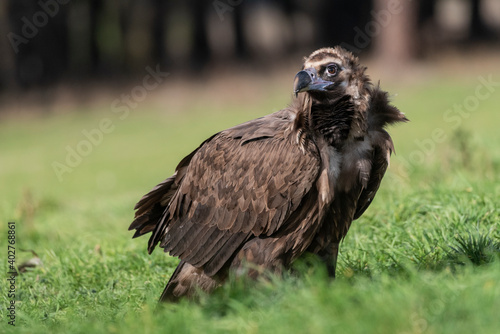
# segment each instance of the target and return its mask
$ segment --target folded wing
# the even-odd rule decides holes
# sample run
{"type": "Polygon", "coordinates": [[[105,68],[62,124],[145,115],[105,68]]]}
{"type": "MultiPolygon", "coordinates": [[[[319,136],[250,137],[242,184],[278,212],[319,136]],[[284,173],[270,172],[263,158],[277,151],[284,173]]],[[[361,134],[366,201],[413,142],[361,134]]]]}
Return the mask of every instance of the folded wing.
{"type": "Polygon", "coordinates": [[[137,212],[157,220],[148,224],[140,214],[130,228],[137,228],[139,234],[153,232],[150,242],[150,251],[159,242],[166,252],[178,257],[196,267],[203,267],[206,274],[210,276],[218,272],[227,261],[232,258],[246,241],[253,238],[270,236],[286,226],[288,217],[299,208],[302,200],[309,191],[317,178],[320,165],[316,147],[312,144],[304,149],[299,147],[290,128],[293,116],[287,109],[265,117],[251,121],[219,133],[203,144],[177,170],[176,174],[155,188],[138,203],[137,212]]]}

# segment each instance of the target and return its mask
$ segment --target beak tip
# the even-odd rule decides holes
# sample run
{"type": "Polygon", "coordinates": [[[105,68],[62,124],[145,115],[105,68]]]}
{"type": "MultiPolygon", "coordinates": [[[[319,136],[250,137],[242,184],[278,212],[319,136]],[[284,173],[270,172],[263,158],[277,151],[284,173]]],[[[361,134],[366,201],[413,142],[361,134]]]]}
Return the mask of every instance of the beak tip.
{"type": "Polygon", "coordinates": [[[294,93],[297,98],[298,93],[306,91],[327,91],[333,84],[332,82],[324,80],[317,76],[316,70],[313,68],[307,68],[309,69],[302,70],[297,73],[294,80],[294,93]]]}

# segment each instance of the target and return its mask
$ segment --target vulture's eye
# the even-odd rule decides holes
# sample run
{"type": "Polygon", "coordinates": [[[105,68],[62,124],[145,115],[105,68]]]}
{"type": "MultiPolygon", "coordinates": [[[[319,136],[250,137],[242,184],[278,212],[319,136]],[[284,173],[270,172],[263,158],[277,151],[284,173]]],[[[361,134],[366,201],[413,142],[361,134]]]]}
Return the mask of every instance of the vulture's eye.
{"type": "Polygon", "coordinates": [[[331,64],[327,65],[325,71],[328,76],[333,76],[337,75],[339,67],[337,66],[339,65],[332,63],[334,64],[331,64]]]}

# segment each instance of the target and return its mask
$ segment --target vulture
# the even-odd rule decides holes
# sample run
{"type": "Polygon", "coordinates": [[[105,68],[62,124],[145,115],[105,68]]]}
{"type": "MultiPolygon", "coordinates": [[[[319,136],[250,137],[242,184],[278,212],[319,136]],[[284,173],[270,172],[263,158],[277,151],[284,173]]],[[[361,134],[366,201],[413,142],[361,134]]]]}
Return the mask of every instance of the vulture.
{"type": "Polygon", "coordinates": [[[135,206],[135,218],[128,230],[135,230],[134,238],[149,233],[148,252],[152,252],[157,245],[172,256],[181,259],[163,292],[159,301],[175,301],[183,297],[193,297],[198,290],[209,292],[224,283],[232,272],[236,277],[243,275],[255,278],[265,272],[280,273],[306,252],[316,254],[325,264],[329,275],[334,277],[340,241],[346,236],[353,220],[359,218],[372,202],[388,166],[390,156],[394,149],[392,139],[384,127],[394,123],[407,121],[405,115],[388,102],[388,93],[373,84],[365,73],[366,69],[351,52],[337,46],[333,48],[322,48],[305,57],[302,68],[294,77],[292,102],[287,108],[216,133],[180,161],[174,173],[147,193],[135,206]]]}

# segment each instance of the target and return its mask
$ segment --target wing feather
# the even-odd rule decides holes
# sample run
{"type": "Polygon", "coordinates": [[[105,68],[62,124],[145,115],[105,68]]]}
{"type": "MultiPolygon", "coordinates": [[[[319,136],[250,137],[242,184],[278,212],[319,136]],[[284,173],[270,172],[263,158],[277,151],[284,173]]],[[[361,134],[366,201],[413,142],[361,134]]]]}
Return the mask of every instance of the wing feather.
{"type": "Polygon", "coordinates": [[[360,195],[359,199],[357,200],[356,209],[353,219],[357,219],[364,213],[371,203],[379,187],[389,164],[389,157],[392,150],[392,141],[389,135],[384,131],[385,133],[379,133],[378,140],[374,141],[373,150],[373,156],[371,162],[371,169],[368,181],[360,195]]]}
{"type": "Polygon", "coordinates": [[[198,267],[208,262],[222,246],[224,241],[218,242],[229,232],[220,230],[216,226],[212,226],[210,229],[212,232],[203,244],[201,239],[199,243],[204,245],[204,247],[197,247],[193,252],[191,257],[189,257],[189,261],[193,266],[198,267]]]}
{"type": "Polygon", "coordinates": [[[295,141],[288,137],[290,131],[286,132],[293,120],[290,111],[285,110],[280,112],[243,124],[215,135],[196,150],[191,156],[180,180],[176,178],[176,190],[165,208],[161,222],[155,227],[154,236],[150,241],[153,248],[158,242],[165,251],[186,261],[196,267],[203,267],[207,275],[215,274],[233,256],[247,239],[260,236],[268,236],[280,230],[286,223],[287,219],[299,205],[316,180],[320,166],[317,150],[312,141],[305,149],[298,146],[295,141]]]}
{"type": "Polygon", "coordinates": [[[212,276],[216,274],[224,265],[227,261],[235,255],[237,250],[241,248],[249,236],[247,234],[239,232],[240,233],[230,234],[228,239],[220,249],[218,249],[214,256],[204,266],[204,271],[208,276],[212,276]]]}

